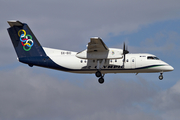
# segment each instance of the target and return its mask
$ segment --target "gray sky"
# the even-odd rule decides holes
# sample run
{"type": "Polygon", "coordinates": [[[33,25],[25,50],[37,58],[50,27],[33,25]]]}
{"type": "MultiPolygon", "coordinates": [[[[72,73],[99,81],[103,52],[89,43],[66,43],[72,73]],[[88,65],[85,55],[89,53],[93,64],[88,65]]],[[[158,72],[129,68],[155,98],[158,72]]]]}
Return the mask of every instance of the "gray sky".
{"type": "Polygon", "coordinates": [[[90,0],[92,1],[80,0],[71,1],[63,0],[34,0],[30,1],[26,0],[0,0],[0,42],[0,53],[1,57],[0,62],[0,120],[66,120],[97,120],[101,119],[106,120],[117,120],[121,119],[126,120],[138,120],[142,119],[151,120],[179,120],[180,107],[179,103],[180,99],[180,82],[178,69],[180,66],[179,61],[180,55],[176,54],[180,52],[179,44],[180,32],[180,0],[120,0],[90,0]],[[159,74],[140,74],[136,76],[133,74],[115,74],[105,75],[105,84],[101,85],[97,82],[97,79],[94,74],[90,75],[84,75],[68,73],[41,68],[36,67],[30,68],[26,65],[17,62],[17,57],[7,32],[8,25],[6,20],[19,20],[28,24],[38,39],[42,46],[76,51],[78,52],[85,49],[90,37],[96,36],[101,37],[108,47],[115,47],[122,48],[122,44],[125,40],[129,46],[130,52],[148,52],[156,54],[163,60],[167,62],[175,68],[175,71],[168,73],[164,73],[164,81],[157,81],[159,74]]]}

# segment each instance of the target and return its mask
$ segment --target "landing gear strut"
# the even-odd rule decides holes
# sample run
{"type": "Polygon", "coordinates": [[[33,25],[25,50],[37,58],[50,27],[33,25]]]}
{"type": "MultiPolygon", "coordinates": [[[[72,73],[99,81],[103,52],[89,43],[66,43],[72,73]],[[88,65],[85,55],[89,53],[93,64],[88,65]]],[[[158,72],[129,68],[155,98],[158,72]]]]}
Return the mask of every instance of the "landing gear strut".
{"type": "Polygon", "coordinates": [[[163,73],[160,73],[159,79],[162,80],[163,78],[163,73]]]}

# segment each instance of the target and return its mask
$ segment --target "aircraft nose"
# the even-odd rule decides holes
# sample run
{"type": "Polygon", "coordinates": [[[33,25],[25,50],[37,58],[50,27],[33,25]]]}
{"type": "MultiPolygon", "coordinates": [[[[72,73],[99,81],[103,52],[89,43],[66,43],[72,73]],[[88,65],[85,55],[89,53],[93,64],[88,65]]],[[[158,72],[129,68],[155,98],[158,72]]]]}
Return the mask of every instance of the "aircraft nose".
{"type": "Polygon", "coordinates": [[[173,71],[175,69],[173,67],[169,65],[168,68],[169,71],[173,71]]]}

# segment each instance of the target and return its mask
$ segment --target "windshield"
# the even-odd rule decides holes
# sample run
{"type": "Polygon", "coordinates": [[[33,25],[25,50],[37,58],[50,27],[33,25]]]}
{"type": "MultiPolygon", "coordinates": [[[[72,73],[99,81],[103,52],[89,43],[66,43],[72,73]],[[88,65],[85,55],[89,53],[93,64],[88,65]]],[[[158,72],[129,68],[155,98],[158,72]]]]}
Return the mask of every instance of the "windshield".
{"type": "Polygon", "coordinates": [[[148,56],[147,59],[151,60],[149,59],[154,60],[158,60],[160,59],[155,56],[148,56]]]}

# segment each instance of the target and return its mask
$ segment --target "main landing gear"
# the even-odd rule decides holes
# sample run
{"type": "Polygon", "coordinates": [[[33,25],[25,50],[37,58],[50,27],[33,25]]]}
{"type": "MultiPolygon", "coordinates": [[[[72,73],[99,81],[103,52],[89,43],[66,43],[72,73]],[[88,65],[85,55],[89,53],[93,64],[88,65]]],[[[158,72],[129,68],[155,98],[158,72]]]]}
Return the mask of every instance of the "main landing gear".
{"type": "Polygon", "coordinates": [[[100,71],[103,66],[105,62],[105,59],[101,60],[97,60],[97,72],[95,73],[96,77],[100,78],[98,80],[100,84],[103,84],[104,82],[104,75],[106,74],[102,75],[101,71],[100,71]]]}
{"type": "Polygon", "coordinates": [[[161,81],[163,78],[163,72],[161,72],[159,78],[161,81]]]}
{"type": "Polygon", "coordinates": [[[95,73],[96,77],[100,78],[98,80],[98,82],[101,84],[105,83],[104,82],[104,75],[106,74],[102,75],[102,74],[99,70],[95,73]]]}

